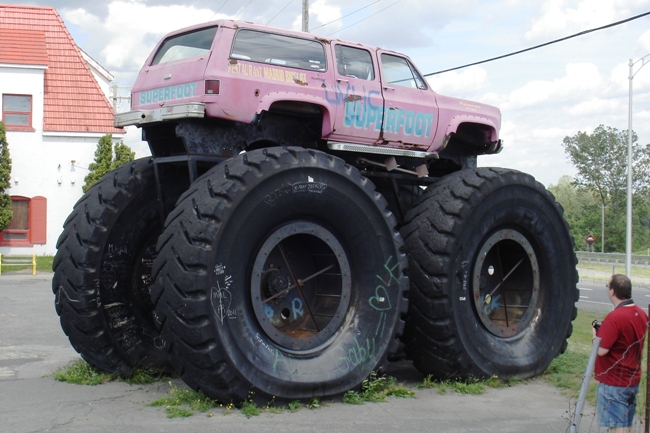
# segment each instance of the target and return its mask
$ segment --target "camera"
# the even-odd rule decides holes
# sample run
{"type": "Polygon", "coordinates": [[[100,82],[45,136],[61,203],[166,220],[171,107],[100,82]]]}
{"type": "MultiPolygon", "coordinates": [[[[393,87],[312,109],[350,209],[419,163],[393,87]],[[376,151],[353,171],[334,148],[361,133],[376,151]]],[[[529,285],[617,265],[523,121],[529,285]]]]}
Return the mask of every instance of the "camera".
{"type": "Polygon", "coordinates": [[[602,323],[600,321],[596,320],[595,319],[592,323],[592,327],[597,331],[598,331],[602,323]]]}

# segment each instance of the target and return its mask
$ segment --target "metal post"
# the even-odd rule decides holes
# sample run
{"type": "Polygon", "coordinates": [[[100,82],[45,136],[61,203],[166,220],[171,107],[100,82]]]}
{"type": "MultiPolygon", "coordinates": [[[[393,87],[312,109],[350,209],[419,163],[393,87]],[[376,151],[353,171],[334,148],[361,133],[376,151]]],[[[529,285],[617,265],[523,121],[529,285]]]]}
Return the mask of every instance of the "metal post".
{"type": "Polygon", "coordinates": [[[584,376],[581,388],[572,423],[570,427],[570,433],[576,433],[579,426],[587,394],[587,391],[592,373],[594,368],[598,350],[602,338],[597,337],[593,340],[591,353],[584,376]]]}
{"type": "Polygon", "coordinates": [[[302,31],[305,32],[309,32],[309,0],[303,0],[302,3],[302,31]]]}
{"type": "Polygon", "coordinates": [[[633,177],[632,156],[632,107],[633,85],[633,78],[648,61],[649,54],[634,62],[631,58],[629,61],[629,95],[628,128],[628,160],[627,193],[626,231],[626,275],[631,279],[631,261],[632,239],[632,181],[633,177]],[[635,73],[633,70],[634,64],[641,62],[641,65],[635,73]]]}
{"type": "Polygon", "coordinates": [[[626,222],[626,274],[628,278],[631,278],[631,273],[632,225],[632,196],[631,192],[632,186],[632,107],[633,77],[634,79],[633,68],[634,62],[630,58],[629,65],[629,95],[628,128],[628,155],[627,190],[627,199],[626,222]]]}
{"type": "Polygon", "coordinates": [[[117,113],[118,111],[118,88],[117,84],[114,83],[112,87],[112,97],[114,113],[117,113]]]}

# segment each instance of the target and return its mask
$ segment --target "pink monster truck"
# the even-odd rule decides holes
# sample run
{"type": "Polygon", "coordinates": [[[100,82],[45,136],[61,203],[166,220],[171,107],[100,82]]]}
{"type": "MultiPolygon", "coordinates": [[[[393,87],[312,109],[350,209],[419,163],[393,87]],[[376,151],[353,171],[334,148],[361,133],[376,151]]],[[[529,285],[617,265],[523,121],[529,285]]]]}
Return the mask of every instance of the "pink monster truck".
{"type": "Polygon", "coordinates": [[[65,224],[54,266],[53,288],[62,326],[75,349],[94,367],[128,376],[137,367],[177,370],[189,386],[221,402],[319,397],[344,393],[397,357],[407,356],[421,372],[438,377],[529,377],[541,373],[566,346],[578,296],[573,241],[555,198],[528,174],[502,168],[477,168],[477,156],[501,152],[499,109],[495,107],[436,94],[408,57],[391,51],[304,33],[234,21],[215,21],[169,33],[149,55],[132,89],[132,111],[116,115],[116,126],[138,125],[153,155],[117,168],[92,187],[77,204],[65,224]]]}

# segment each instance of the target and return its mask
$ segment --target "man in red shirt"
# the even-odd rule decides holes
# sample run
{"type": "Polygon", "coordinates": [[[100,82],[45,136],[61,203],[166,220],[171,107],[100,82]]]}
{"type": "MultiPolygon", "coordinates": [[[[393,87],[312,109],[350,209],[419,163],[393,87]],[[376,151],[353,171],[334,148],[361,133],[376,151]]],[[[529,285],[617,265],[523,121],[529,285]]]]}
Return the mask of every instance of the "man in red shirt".
{"type": "Polygon", "coordinates": [[[597,409],[600,427],[605,427],[618,433],[630,432],[636,408],[636,397],[641,375],[642,348],[648,325],[648,318],[645,312],[635,304],[631,297],[631,282],[625,275],[617,274],[612,276],[607,286],[610,299],[615,308],[606,317],[598,330],[594,329],[594,337],[600,337],[601,341],[595,366],[595,378],[600,382],[597,397],[597,409]]]}

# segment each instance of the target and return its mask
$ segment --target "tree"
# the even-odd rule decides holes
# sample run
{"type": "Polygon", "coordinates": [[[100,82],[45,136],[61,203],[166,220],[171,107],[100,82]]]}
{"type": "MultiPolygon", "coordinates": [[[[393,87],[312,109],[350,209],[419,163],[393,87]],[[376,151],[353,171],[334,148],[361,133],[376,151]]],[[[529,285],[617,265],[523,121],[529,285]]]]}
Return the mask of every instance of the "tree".
{"type": "Polygon", "coordinates": [[[115,157],[111,164],[111,171],[122,165],[126,163],[134,160],[135,156],[135,152],[131,150],[129,146],[120,141],[120,142],[115,144],[114,153],[115,157]]]}
{"type": "Polygon", "coordinates": [[[0,121],[0,232],[9,225],[13,215],[11,198],[5,191],[10,188],[10,183],[12,163],[10,156],[8,144],[6,137],[6,129],[4,123],[0,121]]]}
{"type": "Polygon", "coordinates": [[[548,190],[555,196],[556,200],[564,208],[564,217],[569,225],[577,249],[582,250],[587,249],[586,238],[590,233],[597,237],[596,249],[602,240],[600,235],[601,219],[598,204],[598,199],[591,191],[584,187],[577,187],[572,177],[565,175],[559,179],[557,185],[549,185],[548,190]]]}
{"type": "Polygon", "coordinates": [[[134,160],[135,154],[129,147],[122,142],[115,144],[115,149],[113,153],[112,135],[108,134],[100,138],[95,153],[94,161],[88,166],[89,172],[84,178],[85,184],[81,187],[84,193],[103,176],[116,168],[126,163],[134,160]]]}
{"type": "MultiPolygon", "coordinates": [[[[585,188],[593,192],[599,200],[599,206],[606,206],[605,222],[607,239],[605,245],[605,251],[623,251],[625,247],[625,225],[627,178],[627,164],[628,132],[599,125],[591,135],[581,131],[573,136],[564,138],[563,143],[566,152],[578,172],[575,181],[575,186],[585,188]]],[[[633,161],[633,193],[636,197],[635,201],[643,200],[643,196],[650,184],[650,145],[638,145],[637,136],[633,133],[632,139],[633,161]]],[[[642,218],[636,218],[638,230],[643,228],[639,224],[642,218]]],[[[639,244],[645,236],[633,239],[639,244]]]]}

